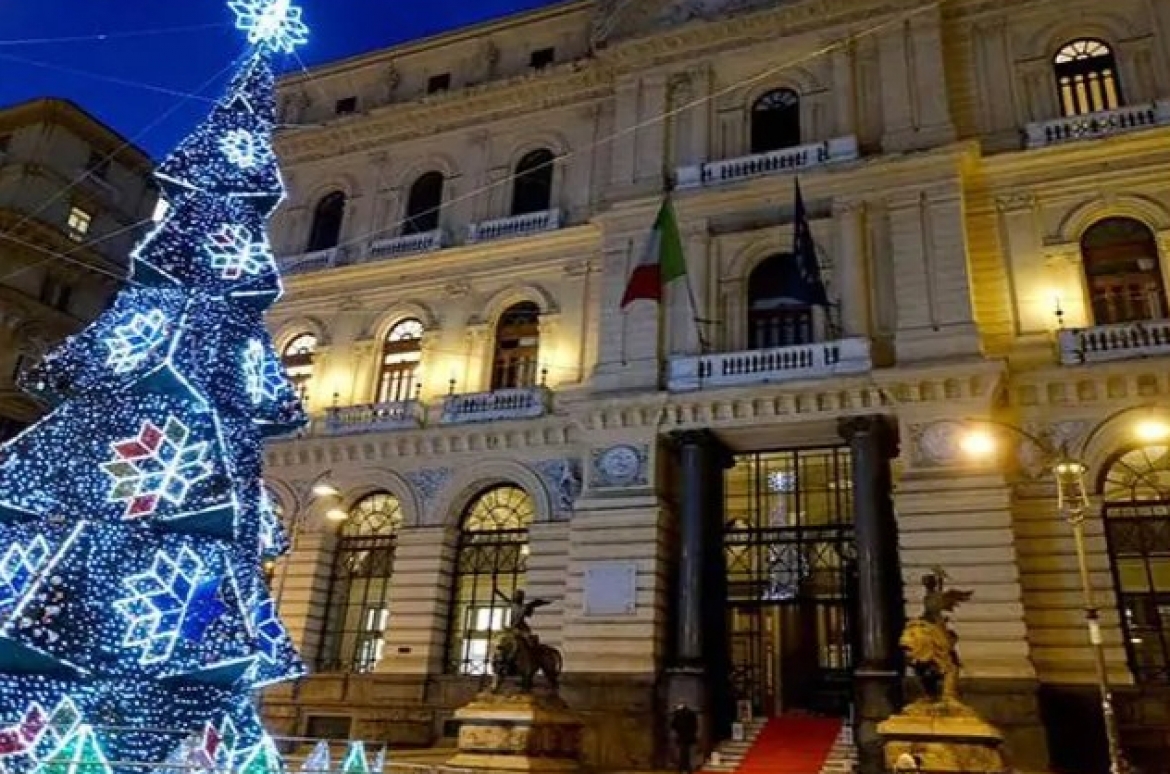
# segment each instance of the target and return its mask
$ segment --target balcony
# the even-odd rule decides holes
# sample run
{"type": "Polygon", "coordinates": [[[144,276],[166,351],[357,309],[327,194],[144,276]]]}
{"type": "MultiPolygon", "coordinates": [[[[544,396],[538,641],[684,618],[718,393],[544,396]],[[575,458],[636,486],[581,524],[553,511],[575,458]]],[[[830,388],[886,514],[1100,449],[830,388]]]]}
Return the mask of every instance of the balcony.
{"type": "Polygon", "coordinates": [[[1088,328],[1059,331],[1060,362],[1065,365],[1107,362],[1170,355],[1170,320],[1155,320],[1151,321],[1097,326],[1088,328]]]}
{"type": "Polygon", "coordinates": [[[562,212],[557,209],[547,210],[472,224],[468,229],[468,242],[472,244],[503,239],[522,237],[560,229],[563,225],[562,212]]]}
{"type": "Polygon", "coordinates": [[[339,247],[316,251],[282,258],[279,262],[281,272],[286,275],[306,273],[335,267],[341,264],[345,250],[339,247]]]}
{"type": "Polygon", "coordinates": [[[433,251],[441,249],[444,245],[443,232],[437,229],[432,231],[376,240],[370,243],[368,249],[368,260],[380,260],[433,251]]]}
{"type": "Polygon", "coordinates": [[[417,429],[422,425],[426,407],[418,401],[412,400],[342,407],[334,407],[327,409],[320,426],[321,435],[337,436],[352,435],[404,429],[417,429]]]}
{"type": "Polygon", "coordinates": [[[1161,100],[1152,103],[1029,124],[1026,129],[1028,149],[1045,147],[1083,140],[1099,138],[1160,126],[1170,125],[1170,100],[1161,100]]]}
{"type": "Polygon", "coordinates": [[[440,424],[451,425],[506,420],[541,418],[551,411],[552,392],[543,386],[526,388],[499,390],[491,392],[449,395],[444,399],[440,424]]]}
{"type": "Polygon", "coordinates": [[[726,160],[679,168],[677,172],[677,186],[681,189],[696,188],[726,184],[768,175],[793,173],[808,169],[856,160],[859,156],[857,137],[849,136],[831,140],[726,160]]]}
{"type": "Polygon", "coordinates": [[[669,364],[668,389],[673,392],[686,392],[714,388],[755,385],[824,378],[868,373],[872,368],[870,340],[861,338],[851,338],[834,341],[769,349],[672,358],[669,364]]]}

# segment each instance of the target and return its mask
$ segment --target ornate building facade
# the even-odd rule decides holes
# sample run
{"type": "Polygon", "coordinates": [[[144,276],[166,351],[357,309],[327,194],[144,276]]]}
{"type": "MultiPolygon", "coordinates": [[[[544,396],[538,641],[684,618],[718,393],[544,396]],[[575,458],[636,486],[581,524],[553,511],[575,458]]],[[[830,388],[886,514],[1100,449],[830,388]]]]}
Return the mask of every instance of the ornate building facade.
{"type": "Polygon", "coordinates": [[[725,735],[734,704],[748,701],[758,716],[805,710],[853,717],[863,769],[877,771],[874,726],[899,701],[901,624],[920,607],[920,576],[936,564],[975,595],[956,618],[968,700],[1003,730],[1020,769],[1093,769],[1104,753],[1093,652],[1087,641],[1076,546],[1039,447],[1059,443],[1085,465],[1087,572],[1102,609],[1099,627],[1125,744],[1133,757],[1165,761],[1170,659],[1170,460],[1168,452],[1170,199],[1170,7],[1146,2],[831,0],[624,3],[581,0],[322,67],[284,80],[281,153],[291,193],[272,230],[288,274],[286,297],[271,316],[274,335],[316,418],[310,431],[269,447],[270,486],[295,536],[292,559],[272,570],[275,592],[315,674],[265,698],[268,717],[287,733],[430,744],[451,733],[450,714],[480,687],[491,637],[506,615],[500,596],[519,588],[552,601],[535,620],[542,639],[564,650],[567,700],[587,716],[589,761],[603,769],[643,768],[664,760],[666,708],[682,698],[702,708],[709,739],[725,735]],[[666,288],[663,303],[618,303],[668,188],[679,220],[688,276],[666,288]],[[798,177],[832,307],[810,307],[793,294],[794,180],[798,177]],[[965,439],[974,428],[996,429],[1000,454],[980,460],[965,439]]]}
{"type": "Polygon", "coordinates": [[[19,371],[39,358],[49,345],[73,333],[99,314],[126,269],[129,252],[154,210],[157,196],[151,176],[153,165],[149,157],[72,103],[53,99],[43,99],[0,109],[0,422],[0,440],[8,438],[37,418],[38,406],[14,386],[19,371]]]}

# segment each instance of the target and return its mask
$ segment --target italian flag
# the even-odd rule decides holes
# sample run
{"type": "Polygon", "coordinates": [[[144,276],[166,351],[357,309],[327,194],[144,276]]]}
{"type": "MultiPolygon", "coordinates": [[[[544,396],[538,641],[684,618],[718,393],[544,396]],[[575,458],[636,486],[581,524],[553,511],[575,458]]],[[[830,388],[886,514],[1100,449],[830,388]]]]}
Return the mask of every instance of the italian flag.
{"type": "Polygon", "coordinates": [[[686,267],[681,238],[675,213],[671,201],[667,197],[658,213],[650,240],[640,261],[631,274],[621,302],[622,309],[641,299],[662,303],[664,285],[686,276],[686,267]]]}

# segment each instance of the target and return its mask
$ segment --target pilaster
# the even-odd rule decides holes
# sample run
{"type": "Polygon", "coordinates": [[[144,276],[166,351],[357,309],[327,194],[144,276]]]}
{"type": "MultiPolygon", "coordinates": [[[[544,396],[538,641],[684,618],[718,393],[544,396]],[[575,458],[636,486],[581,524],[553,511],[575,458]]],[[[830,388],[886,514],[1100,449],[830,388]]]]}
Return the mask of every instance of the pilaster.
{"type": "Polygon", "coordinates": [[[867,212],[865,202],[854,200],[839,200],[833,202],[833,217],[836,227],[836,260],[842,331],[843,337],[867,337],[871,335],[870,260],[867,239],[867,212]]]}
{"type": "Polygon", "coordinates": [[[454,530],[443,527],[406,527],[399,532],[395,557],[394,574],[389,597],[390,620],[383,658],[378,667],[380,673],[422,675],[443,673],[444,667],[448,612],[450,608],[457,538],[454,530]]]}

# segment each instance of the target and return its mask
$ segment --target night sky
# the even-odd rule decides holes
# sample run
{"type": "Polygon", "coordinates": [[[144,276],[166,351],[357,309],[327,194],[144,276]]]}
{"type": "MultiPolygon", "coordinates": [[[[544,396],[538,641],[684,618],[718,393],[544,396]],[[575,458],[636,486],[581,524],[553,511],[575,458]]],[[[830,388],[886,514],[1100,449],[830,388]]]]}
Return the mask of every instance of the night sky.
{"type": "MultiPolygon", "coordinates": [[[[157,158],[165,155],[206,111],[208,102],[167,92],[200,93],[207,99],[216,96],[227,75],[208,83],[244,50],[245,40],[233,27],[226,0],[17,0],[5,3],[0,19],[0,106],[49,95],[71,99],[157,158]],[[83,38],[108,33],[109,39],[43,42],[37,39],[83,38]]],[[[555,4],[555,0],[298,0],[313,33],[309,44],[299,50],[300,61],[309,66],[517,12],[555,4]]],[[[286,66],[299,68],[301,63],[291,59],[286,66]]]]}

